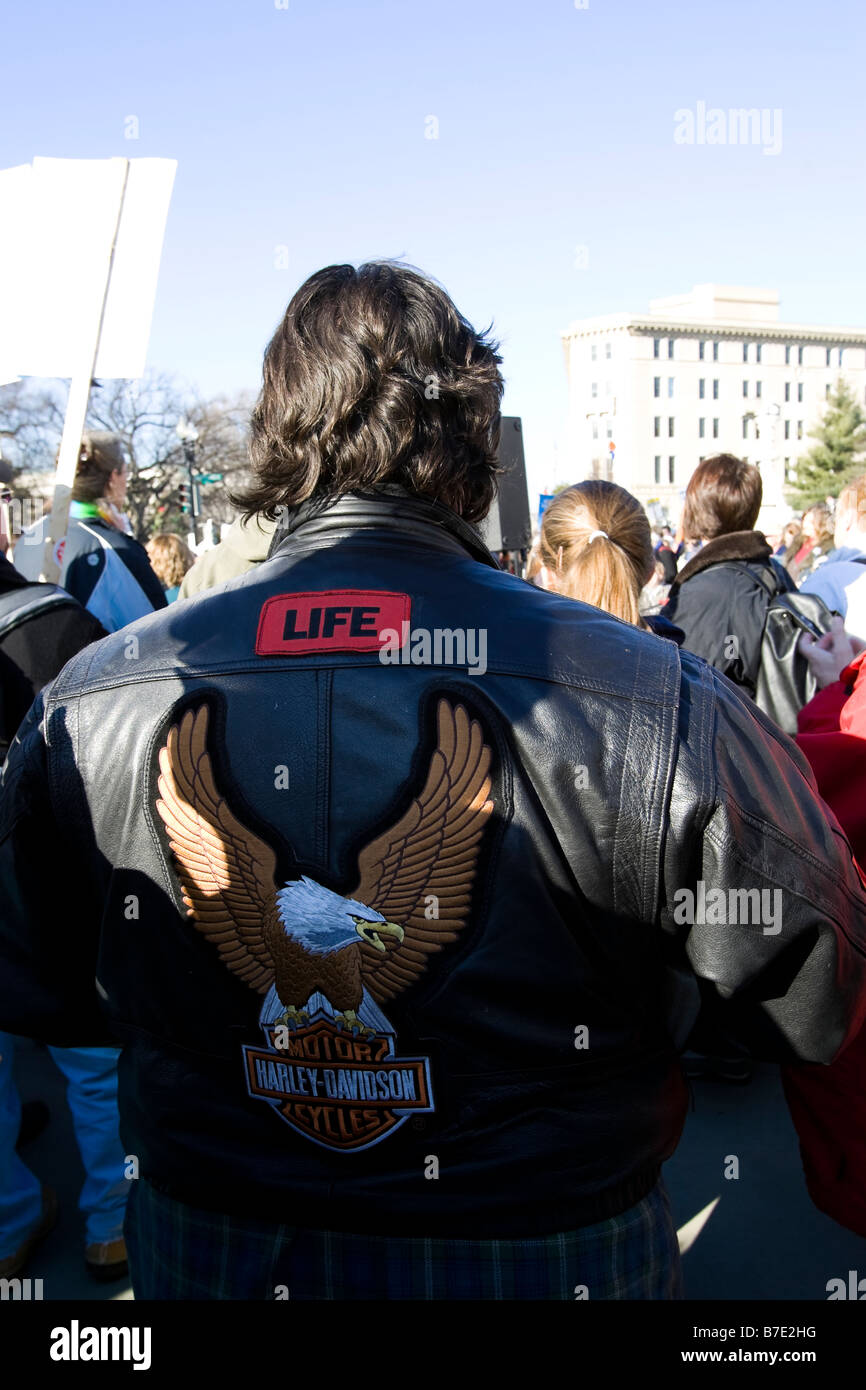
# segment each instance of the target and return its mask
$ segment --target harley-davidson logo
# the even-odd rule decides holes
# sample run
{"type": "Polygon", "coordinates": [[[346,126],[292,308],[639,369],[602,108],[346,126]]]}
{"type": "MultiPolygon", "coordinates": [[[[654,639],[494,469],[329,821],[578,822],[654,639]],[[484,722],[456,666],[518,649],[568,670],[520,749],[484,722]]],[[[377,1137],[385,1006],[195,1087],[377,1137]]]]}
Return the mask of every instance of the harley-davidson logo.
{"type": "Polygon", "coordinates": [[[353,893],[333,889],[307,874],[282,879],[273,847],[243,824],[219,789],[208,741],[209,704],[188,709],[169,729],[160,757],[158,812],[167,831],[186,910],[196,929],[210,939],[227,967],[264,999],[258,1016],[266,1046],[243,1045],[243,1065],[249,1096],[266,1101],[296,1133],[329,1149],[356,1152],[372,1146],[402,1126],[410,1115],[434,1110],[428,1058],[398,1056],[394,1029],[381,1008],[421,979],[429,961],[458,937],[468,918],[480,842],[491,813],[491,752],[480,723],[443,697],[436,705],[436,737],[423,782],[401,796],[408,807],[358,852],[358,886],[353,893]]]}
{"type": "Polygon", "coordinates": [[[360,1038],[339,1028],[322,1013],[310,1025],[292,1031],[269,1024],[263,1028],[269,1049],[243,1046],[247,1087],[250,1095],[265,1100],[299,1133],[329,1148],[357,1151],[372,1146],[401,1126],[410,1115],[434,1110],[428,1059],[396,1057],[393,1033],[360,1038]]]}

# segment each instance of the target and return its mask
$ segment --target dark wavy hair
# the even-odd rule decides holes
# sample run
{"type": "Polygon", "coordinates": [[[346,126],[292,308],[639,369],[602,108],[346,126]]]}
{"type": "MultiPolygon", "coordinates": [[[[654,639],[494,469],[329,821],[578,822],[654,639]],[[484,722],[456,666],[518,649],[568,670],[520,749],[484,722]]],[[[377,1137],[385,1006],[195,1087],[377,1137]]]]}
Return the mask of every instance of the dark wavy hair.
{"type": "Polygon", "coordinates": [[[712,540],[722,535],[754,529],[762,502],[762,477],[758,467],[728,453],[706,458],[695,470],[687,486],[682,519],[683,535],[691,539],[712,540]]]}
{"type": "Polygon", "coordinates": [[[333,265],[314,273],[295,293],[265,353],[262,390],[251,417],[250,459],[254,477],[251,485],[231,498],[247,517],[259,512],[274,520],[279,509],[394,484],[446,504],[470,523],[484,518],[495,494],[503,381],[497,343],[473,329],[440,286],[412,267],[387,260],[359,265],[333,265]]]}

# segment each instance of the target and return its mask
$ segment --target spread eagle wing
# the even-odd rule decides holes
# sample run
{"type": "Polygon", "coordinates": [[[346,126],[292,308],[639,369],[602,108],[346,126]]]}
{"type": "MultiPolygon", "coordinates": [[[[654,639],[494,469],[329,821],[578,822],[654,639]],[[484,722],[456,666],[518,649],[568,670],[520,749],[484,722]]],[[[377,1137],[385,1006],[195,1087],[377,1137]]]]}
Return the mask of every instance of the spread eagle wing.
{"type": "Polygon", "coordinates": [[[254,990],[264,995],[274,981],[274,965],[264,939],[267,926],[276,913],[276,856],[270,847],[238,821],[217,789],[207,744],[209,707],[205,704],[185,712],[179,723],[172,726],[159,756],[159,799],[155,805],[165,825],[178,869],[186,911],[198,929],[216,946],[224,963],[254,990]]]}
{"type": "Polygon", "coordinates": [[[423,790],[393,827],[370,843],[359,855],[360,882],[352,896],[404,928],[404,939],[397,949],[384,955],[365,943],[361,946],[363,982],[378,1004],[409,988],[425,970],[429,956],[456,939],[468,914],[481,837],[494,803],[489,799],[491,750],[484,740],[481,724],[470,719],[465,708],[441,698],[437,711],[438,738],[423,790]],[[427,916],[433,894],[439,916],[427,916]]]}

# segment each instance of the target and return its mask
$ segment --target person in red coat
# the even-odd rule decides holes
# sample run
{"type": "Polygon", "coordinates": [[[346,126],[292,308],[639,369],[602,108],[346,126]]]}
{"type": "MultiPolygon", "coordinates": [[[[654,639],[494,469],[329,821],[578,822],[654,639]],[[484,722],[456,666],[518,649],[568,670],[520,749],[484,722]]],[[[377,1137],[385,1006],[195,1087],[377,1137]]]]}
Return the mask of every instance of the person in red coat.
{"type": "MultiPolygon", "coordinates": [[[[817,1207],[854,1233],[866,1237],[866,1032],[864,1028],[830,1066],[801,1064],[782,1067],[783,1088],[798,1136],[808,1189],[817,1207]]],[[[835,618],[832,630],[818,641],[804,637],[800,643],[818,680],[819,690],[799,714],[797,742],[812,767],[820,791],[851,842],[864,883],[866,859],[866,647],[856,655],[841,618],[835,618]]]]}

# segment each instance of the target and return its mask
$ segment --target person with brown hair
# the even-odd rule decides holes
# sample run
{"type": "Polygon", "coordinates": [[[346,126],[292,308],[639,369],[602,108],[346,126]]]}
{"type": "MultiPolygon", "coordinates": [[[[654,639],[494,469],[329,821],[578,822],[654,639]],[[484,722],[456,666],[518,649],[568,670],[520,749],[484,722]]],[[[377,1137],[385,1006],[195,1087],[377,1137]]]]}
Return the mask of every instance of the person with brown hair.
{"type": "Polygon", "coordinates": [[[0,800],[0,1028],[75,1043],[111,1029],[125,1042],[119,1097],[123,1142],[138,1164],[125,1225],[135,1297],[251,1299],[671,1299],[681,1294],[678,1242],[660,1170],[680,1139],[688,1104],[679,1053],[698,1013],[700,977],[764,1052],[830,1061],[866,1015],[866,899],[845,841],[829,825],[802,768],[731,687],[669,641],[502,571],[475,527],[496,496],[502,379],[497,345],[466,320],[440,285],[401,263],[327,266],[298,288],[265,354],[262,393],[253,415],[251,513],[279,518],[270,558],[242,576],[112,635],[67,666],[25,723],[0,800]],[[702,909],[705,874],[726,901],[744,885],[780,895],[783,932],[766,934],[758,917],[722,932],[702,909]],[[56,883],[74,882],[75,929],[58,906],[56,883]]]}
{"type": "Polygon", "coordinates": [[[828,607],[843,616],[846,632],[860,644],[866,642],[866,473],[853,478],[841,491],[836,504],[834,526],[833,547],[826,559],[805,578],[801,587],[802,592],[819,596],[828,607]]]}
{"type": "MultiPolygon", "coordinates": [[[[123,509],[127,486],[127,463],[121,439],[113,433],[89,430],[83,435],[71,497],[67,535],[61,543],[61,584],[111,633],[133,620],[165,606],[166,599],[143,546],[131,535],[123,509]]],[[[23,537],[14,548],[13,563],[26,578],[38,579],[43,554],[38,544],[25,544],[23,537]]]]}
{"type": "Polygon", "coordinates": [[[545,589],[588,603],[636,626],[644,626],[676,640],[677,630],[665,620],[640,615],[640,592],[656,570],[649,521],[638,499],[614,482],[589,479],[559,492],[545,509],[535,549],[534,582],[545,589]]]}
{"type": "Polygon", "coordinates": [[[169,532],[161,532],[153,535],[146,545],[147,553],[155,573],[165,592],[166,602],[171,603],[178,598],[182,581],[195,562],[195,557],[187,544],[177,534],[169,532]]]}
{"type": "Polygon", "coordinates": [[[693,473],[686,491],[682,523],[683,534],[701,539],[701,548],[679,571],[672,585],[664,615],[684,631],[684,647],[709,662],[755,698],[766,614],[773,593],[793,592],[795,585],[782,566],[772,558],[771,548],[763,534],[754,529],[762,502],[762,480],[759,468],[732,455],[724,454],[705,459],[693,473]]]}
{"type": "Polygon", "coordinates": [[[782,563],[798,587],[804,579],[824,562],[834,545],[834,529],[833,520],[826,505],[820,504],[807,509],[802,518],[799,546],[790,548],[790,559],[787,554],[782,563]]]}

